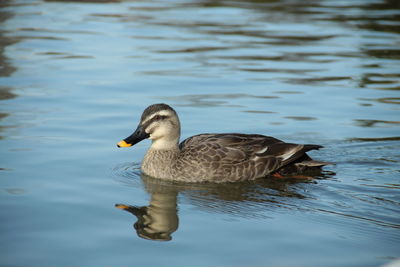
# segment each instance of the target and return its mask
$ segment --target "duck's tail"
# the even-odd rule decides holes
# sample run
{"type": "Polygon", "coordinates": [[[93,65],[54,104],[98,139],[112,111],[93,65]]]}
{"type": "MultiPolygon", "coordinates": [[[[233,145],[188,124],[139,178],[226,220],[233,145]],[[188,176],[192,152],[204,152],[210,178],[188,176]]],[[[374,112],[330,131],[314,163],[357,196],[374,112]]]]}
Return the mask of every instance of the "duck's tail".
{"type": "Polygon", "coordinates": [[[332,164],[333,163],[315,160],[308,156],[306,152],[313,150],[317,150],[323,147],[323,146],[311,144],[306,144],[285,161],[283,166],[277,171],[279,174],[284,176],[296,174],[300,174],[308,172],[316,172],[314,171],[320,172],[321,168],[326,165],[332,164]]]}

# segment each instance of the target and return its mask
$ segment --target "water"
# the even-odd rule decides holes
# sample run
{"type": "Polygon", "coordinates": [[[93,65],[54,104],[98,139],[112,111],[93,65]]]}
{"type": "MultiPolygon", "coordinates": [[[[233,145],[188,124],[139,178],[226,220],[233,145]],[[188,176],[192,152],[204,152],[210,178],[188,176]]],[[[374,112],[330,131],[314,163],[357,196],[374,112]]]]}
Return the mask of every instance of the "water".
{"type": "Polygon", "coordinates": [[[1,1],[0,26],[0,130],[1,160],[0,195],[1,219],[0,266],[341,266],[379,266],[400,257],[400,198],[400,120],[400,7],[397,0],[319,1],[65,1],[1,1]],[[130,134],[146,105],[164,101],[175,107],[181,117],[183,138],[202,132],[236,132],[268,134],[289,142],[322,144],[325,149],[311,153],[314,158],[337,163],[324,168],[324,173],[311,181],[294,181],[258,180],[254,182],[222,185],[205,184],[201,185],[168,183],[141,176],[138,166],[150,142],[145,141],[130,149],[117,149],[115,143],[130,134]],[[115,204],[128,208],[138,216],[117,208],[115,204]]]}

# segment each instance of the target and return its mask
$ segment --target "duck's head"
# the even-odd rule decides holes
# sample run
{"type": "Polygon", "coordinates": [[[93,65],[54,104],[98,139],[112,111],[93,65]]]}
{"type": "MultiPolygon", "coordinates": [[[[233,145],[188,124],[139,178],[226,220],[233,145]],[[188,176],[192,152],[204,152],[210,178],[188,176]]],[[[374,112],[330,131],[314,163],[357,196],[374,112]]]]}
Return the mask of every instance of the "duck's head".
{"type": "Polygon", "coordinates": [[[117,144],[118,147],[129,147],[147,138],[153,141],[152,148],[161,149],[168,149],[177,146],[180,138],[180,123],[176,111],[168,105],[162,103],[160,104],[153,104],[145,109],[141,117],[139,125],[132,135],[124,139],[117,144]]]}

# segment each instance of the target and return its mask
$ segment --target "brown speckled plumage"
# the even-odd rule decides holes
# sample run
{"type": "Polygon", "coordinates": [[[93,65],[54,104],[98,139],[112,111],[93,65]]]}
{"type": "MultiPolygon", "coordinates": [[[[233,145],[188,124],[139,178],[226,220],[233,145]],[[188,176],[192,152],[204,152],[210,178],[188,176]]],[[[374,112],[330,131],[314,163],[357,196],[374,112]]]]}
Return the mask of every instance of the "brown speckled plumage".
{"type": "MultiPolygon", "coordinates": [[[[300,172],[308,168],[319,168],[327,163],[312,160],[305,152],[322,147],[318,145],[306,145],[286,143],[275,138],[262,135],[230,133],[222,134],[200,134],[188,138],[178,145],[180,133],[179,120],[175,111],[169,106],[165,104],[156,104],[147,108],[143,113],[138,129],[146,132],[153,143],[143,159],[142,170],[145,174],[158,178],[190,182],[202,182],[206,181],[217,182],[230,182],[248,180],[264,177],[278,171],[282,173],[300,172]]],[[[132,144],[139,141],[135,140],[132,144]]]]}

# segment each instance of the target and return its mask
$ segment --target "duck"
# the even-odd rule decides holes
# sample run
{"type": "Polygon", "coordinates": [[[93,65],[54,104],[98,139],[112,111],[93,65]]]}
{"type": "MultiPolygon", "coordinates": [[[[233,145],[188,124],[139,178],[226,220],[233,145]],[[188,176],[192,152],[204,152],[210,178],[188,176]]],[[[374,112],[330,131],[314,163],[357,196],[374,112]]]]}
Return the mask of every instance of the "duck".
{"type": "Polygon", "coordinates": [[[205,133],[192,136],[179,143],[181,132],[180,120],[176,111],[170,105],[163,103],[149,105],[143,112],[136,130],[128,137],[117,143],[117,147],[130,147],[145,139],[151,139],[151,145],[145,155],[141,164],[141,171],[146,175],[156,178],[167,180],[187,182],[212,182],[217,183],[246,181],[271,176],[281,178],[293,174],[300,174],[310,170],[318,169],[330,163],[311,159],[307,154],[308,151],[321,149],[322,145],[287,143],[276,138],[259,134],[227,133],[205,133]]]}

